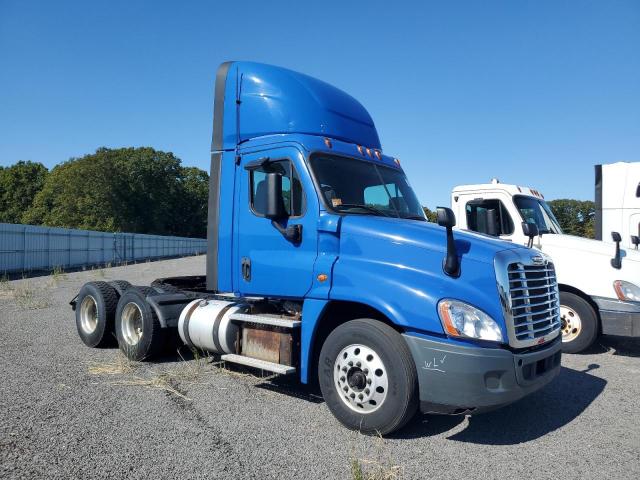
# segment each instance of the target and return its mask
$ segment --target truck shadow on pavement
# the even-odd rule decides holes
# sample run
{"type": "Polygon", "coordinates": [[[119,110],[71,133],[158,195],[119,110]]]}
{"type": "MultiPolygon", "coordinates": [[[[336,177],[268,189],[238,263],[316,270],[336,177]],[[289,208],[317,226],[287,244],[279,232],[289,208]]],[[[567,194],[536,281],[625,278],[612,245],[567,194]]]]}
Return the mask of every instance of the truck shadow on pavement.
{"type": "MultiPolygon", "coordinates": [[[[581,414],[602,392],[607,382],[599,377],[592,375],[591,371],[600,367],[596,364],[592,364],[584,371],[563,367],[558,377],[543,389],[513,404],[494,411],[469,417],[468,426],[463,430],[453,434],[447,439],[462,442],[491,445],[511,445],[534,440],[568,424],[581,414]]],[[[415,418],[407,427],[392,436],[396,438],[416,438],[441,434],[455,427],[464,421],[464,417],[460,416],[439,417],[430,415],[423,415],[415,418]]]]}
{"type": "Polygon", "coordinates": [[[601,336],[592,347],[581,353],[584,354],[597,354],[610,353],[615,356],[640,357],[640,339],[632,337],[601,336]]]}

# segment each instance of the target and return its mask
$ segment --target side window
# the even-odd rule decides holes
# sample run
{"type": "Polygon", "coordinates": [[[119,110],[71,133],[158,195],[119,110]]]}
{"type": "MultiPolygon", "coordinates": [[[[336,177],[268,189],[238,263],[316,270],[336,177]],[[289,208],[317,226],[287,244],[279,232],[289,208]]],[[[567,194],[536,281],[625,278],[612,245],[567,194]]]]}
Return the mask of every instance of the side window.
{"type": "Polygon", "coordinates": [[[490,234],[495,231],[498,235],[511,235],[514,231],[514,224],[506,208],[502,202],[496,199],[487,199],[485,200],[476,200],[468,202],[466,206],[466,210],[467,224],[469,229],[480,233],[490,234]],[[491,225],[492,218],[496,224],[491,225]]]}
{"type": "Polygon", "coordinates": [[[290,217],[295,217],[302,216],[305,206],[304,195],[299,177],[291,162],[287,160],[279,160],[281,161],[270,162],[264,167],[255,170],[251,170],[249,175],[251,198],[251,208],[256,215],[263,216],[266,210],[267,194],[266,173],[277,173],[282,175],[282,199],[286,211],[290,217]]]}

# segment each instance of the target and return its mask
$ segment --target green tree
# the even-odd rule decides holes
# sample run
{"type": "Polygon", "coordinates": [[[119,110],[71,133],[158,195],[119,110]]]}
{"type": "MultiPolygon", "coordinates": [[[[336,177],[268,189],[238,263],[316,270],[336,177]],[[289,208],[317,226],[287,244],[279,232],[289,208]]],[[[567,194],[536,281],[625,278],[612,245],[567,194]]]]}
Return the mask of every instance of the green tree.
{"type": "Polygon", "coordinates": [[[40,163],[28,161],[20,161],[13,165],[8,167],[0,167],[0,222],[9,223],[20,223],[24,213],[31,205],[36,195],[43,187],[48,171],[46,167],[40,163]]]}
{"type": "Polygon", "coordinates": [[[547,202],[555,216],[558,220],[564,232],[568,234],[589,238],[595,238],[595,203],[592,201],[584,201],[569,199],[558,199],[547,202]]]}
{"type": "Polygon", "coordinates": [[[178,226],[178,231],[187,232],[189,236],[202,237],[206,236],[207,223],[209,180],[209,175],[204,171],[195,167],[185,167],[181,169],[181,175],[179,179],[182,192],[180,196],[181,200],[179,206],[180,218],[182,223],[178,226]]]}
{"type": "Polygon", "coordinates": [[[41,191],[37,194],[32,206],[23,217],[28,222],[46,225],[96,230],[190,236],[202,234],[206,228],[206,217],[198,216],[203,208],[206,213],[206,198],[202,201],[200,183],[207,182],[192,169],[183,168],[179,159],[172,154],[145,147],[116,149],[100,148],[95,153],[65,162],[52,169],[41,191]]]}
{"type": "Polygon", "coordinates": [[[431,210],[427,207],[422,206],[423,209],[428,221],[430,222],[434,222],[435,223],[437,221],[436,212],[431,210]]]}

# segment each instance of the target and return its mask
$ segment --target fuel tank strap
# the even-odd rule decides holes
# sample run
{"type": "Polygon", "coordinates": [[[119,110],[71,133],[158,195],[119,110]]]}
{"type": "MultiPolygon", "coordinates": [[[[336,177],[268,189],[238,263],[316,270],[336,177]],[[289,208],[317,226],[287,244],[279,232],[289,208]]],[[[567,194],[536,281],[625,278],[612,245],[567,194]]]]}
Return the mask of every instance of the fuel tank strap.
{"type": "Polygon", "coordinates": [[[237,305],[233,303],[229,303],[222,308],[218,313],[214,322],[212,333],[212,338],[218,352],[225,353],[220,343],[219,336],[219,329],[221,321],[225,314],[231,307],[235,306],[237,305]]]}
{"type": "Polygon", "coordinates": [[[185,342],[190,348],[196,348],[191,339],[189,333],[189,324],[193,311],[198,307],[200,302],[195,302],[189,307],[189,311],[185,315],[182,328],[183,328],[183,334],[185,342]]]}

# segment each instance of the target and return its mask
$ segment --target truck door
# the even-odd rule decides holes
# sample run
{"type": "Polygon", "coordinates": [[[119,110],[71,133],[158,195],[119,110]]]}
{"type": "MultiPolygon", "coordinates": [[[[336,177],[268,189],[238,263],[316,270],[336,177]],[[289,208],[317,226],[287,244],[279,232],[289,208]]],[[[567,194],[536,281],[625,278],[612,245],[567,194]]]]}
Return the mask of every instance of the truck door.
{"type": "Polygon", "coordinates": [[[264,161],[265,153],[243,155],[240,164],[237,203],[237,231],[235,235],[237,248],[234,290],[244,295],[295,297],[303,297],[312,285],[313,266],[317,255],[317,205],[313,191],[302,186],[301,171],[304,167],[300,153],[294,149],[281,149],[268,152],[269,161],[263,166],[249,170],[245,168],[248,164],[264,161]],[[284,228],[299,224],[302,228],[300,242],[290,242],[264,215],[266,204],[266,174],[272,172],[282,175],[282,196],[289,217],[278,223],[284,228]]]}

